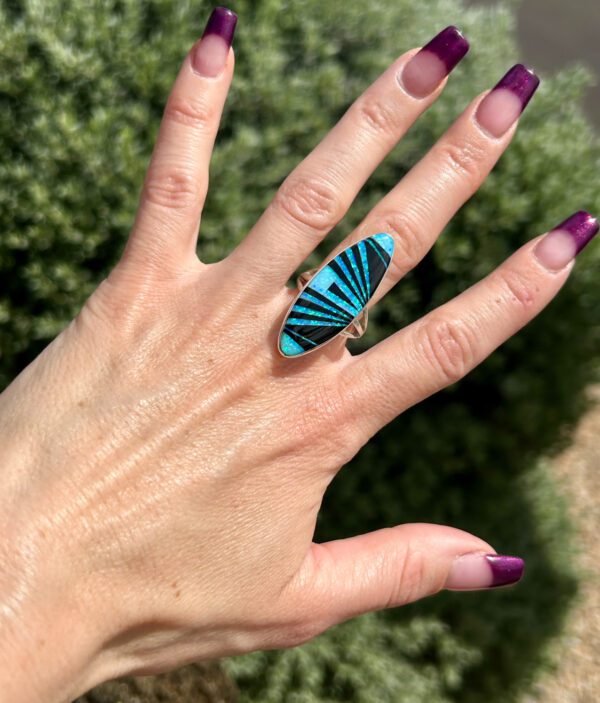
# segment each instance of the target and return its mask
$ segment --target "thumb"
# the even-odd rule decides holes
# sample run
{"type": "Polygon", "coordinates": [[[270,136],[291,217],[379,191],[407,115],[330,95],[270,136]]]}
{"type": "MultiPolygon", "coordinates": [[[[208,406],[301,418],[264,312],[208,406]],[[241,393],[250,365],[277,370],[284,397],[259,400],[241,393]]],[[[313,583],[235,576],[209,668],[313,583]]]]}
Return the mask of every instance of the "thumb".
{"type": "Polygon", "coordinates": [[[500,556],[484,541],[464,531],[445,526],[426,524],[407,524],[346,539],[319,544],[313,544],[307,567],[312,573],[303,579],[303,601],[324,628],[364,612],[403,605],[445,589],[456,590],[471,590],[491,588],[516,583],[523,576],[524,562],[519,557],[500,556]]]}

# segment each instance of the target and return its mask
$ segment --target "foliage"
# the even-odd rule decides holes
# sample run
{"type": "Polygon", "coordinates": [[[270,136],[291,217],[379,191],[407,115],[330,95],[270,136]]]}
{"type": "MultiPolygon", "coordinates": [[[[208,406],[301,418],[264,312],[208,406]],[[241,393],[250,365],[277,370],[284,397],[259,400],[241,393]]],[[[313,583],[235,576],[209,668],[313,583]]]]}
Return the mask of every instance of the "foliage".
{"type": "MultiPolygon", "coordinates": [[[[501,551],[526,556],[529,574],[522,587],[504,592],[444,595],[397,611],[368,616],[339,627],[299,650],[251,655],[229,663],[247,701],[391,701],[395,702],[509,701],[533,679],[544,660],[547,641],[559,631],[575,582],[568,554],[570,546],[562,505],[543,466],[532,469],[539,457],[558,448],[585,405],[584,389],[596,375],[594,354],[600,338],[599,279],[593,273],[600,251],[590,247],[560,295],[544,313],[465,380],[406,413],[377,436],[342,473],[327,495],[318,537],[335,537],[410,520],[444,522],[476,532],[501,551]]],[[[0,172],[0,384],[7,383],[68,321],[118,257],[134,217],[140,186],[168,91],[184,53],[198,35],[209,8],[206,2],[183,0],[4,0],[0,5],[0,141],[3,156],[0,172]]],[[[458,24],[474,46],[438,102],[371,178],[340,227],[306,264],[313,265],[391,188],[478,92],[491,86],[518,57],[512,36],[512,2],[499,2],[494,9],[466,9],[459,0],[374,0],[369,4],[336,0],[238,0],[231,5],[241,15],[236,39],[237,69],[211,169],[211,190],[203,219],[200,253],[206,261],[223,257],[248,230],[287,173],[333,124],[351,102],[398,53],[425,41],[445,24],[458,24]]],[[[520,244],[580,208],[600,211],[596,178],[600,146],[578,107],[589,78],[583,70],[573,69],[547,79],[525,115],[515,141],[476,197],[456,216],[432,252],[375,310],[365,344],[371,344],[440,304],[486,274],[520,244]]]]}

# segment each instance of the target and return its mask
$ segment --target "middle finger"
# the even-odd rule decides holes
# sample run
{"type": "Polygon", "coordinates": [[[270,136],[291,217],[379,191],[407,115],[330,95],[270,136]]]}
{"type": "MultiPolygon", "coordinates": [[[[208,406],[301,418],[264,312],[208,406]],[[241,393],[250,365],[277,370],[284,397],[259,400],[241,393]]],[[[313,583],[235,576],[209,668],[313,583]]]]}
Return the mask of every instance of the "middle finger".
{"type": "Polygon", "coordinates": [[[344,215],[367,178],[422,112],[435,101],[443,87],[445,77],[467,52],[469,44],[455,27],[449,27],[438,35],[418,53],[412,51],[399,58],[349,109],[340,121],[314,150],[285,180],[271,203],[253,228],[228,258],[234,268],[260,282],[262,290],[270,289],[279,292],[294,271],[344,215]]]}

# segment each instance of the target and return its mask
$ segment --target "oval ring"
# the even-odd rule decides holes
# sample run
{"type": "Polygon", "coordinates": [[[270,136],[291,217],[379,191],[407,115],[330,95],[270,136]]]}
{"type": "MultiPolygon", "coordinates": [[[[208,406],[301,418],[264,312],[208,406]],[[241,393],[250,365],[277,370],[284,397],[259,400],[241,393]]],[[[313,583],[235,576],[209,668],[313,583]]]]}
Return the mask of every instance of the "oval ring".
{"type": "Polygon", "coordinates": [[[345,249],[314,272],[310,271],[299,276],[298,283],[301,289],[288,310],[281,327],[278,340],[278,351],[285,357],[296,357],[310,353],[320,348],[342,334],[353,337],[360,336],[366,328],[366,306],[375,293],[390,265],[394,250],[394,241],[392,236],[386,233],[377,233],[360,240],[345,249]]]}

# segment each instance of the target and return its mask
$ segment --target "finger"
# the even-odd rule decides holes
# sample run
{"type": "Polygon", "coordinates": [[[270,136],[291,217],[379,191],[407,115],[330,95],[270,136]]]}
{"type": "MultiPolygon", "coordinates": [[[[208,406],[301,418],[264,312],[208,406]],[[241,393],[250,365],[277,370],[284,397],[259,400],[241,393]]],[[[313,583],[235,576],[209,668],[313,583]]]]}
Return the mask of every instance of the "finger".
{"type": "Polygon", "coordinates": [[[282,287],[296,268],[344,215],[360,188],[375,168],[422,112],[435,101],[443,87],[445,77],[467,52],[468,44],[456,28],[447,28],[418,53],[411,51],[401,57],[352,105],[340,121],[307,158],[286,178],[275,197],[253,229],[230,256],[230,260],[246,272],[251,271],[260,276],[261,286],[282,287]]]}
{"type": "Polygon", "coordinates": [[[407,524],[346,539],[313,545],[303,580],[307,585],[302,599],[312,616],[316,631],[321,631],[334,624],[365,612],[403,605],[436,593],[443,589],[460,590],[486,589],[516,583],[524,572],[524,562],[520,558],[496,555],[492,547],[482,540],[464,531],[444,526],[428,524],[407,524]]]}
{"type": "Polygon", "coordinates": [[[538,314],[555,296],[568,277],[575,257],[598,231],[598,222],[588,213],[578,212],[545,236],[530,241],[487,277],[458,296],[354,359],[340,371],[342,388],[352,388],[348,401],[355,405],[367,434],[371,434],[404,410],[435,392],[457,381],[487,357],[490,353],[538,314]]]}
{"type": "Polygon", "coordinates": [[[200,217],[208,186],[209,163],[223,107],[232,77],[234,64],[233,53],[230,48],[237,18],[234,13],[224,8],[216,8],[211,15],[203,35],[186,57],[167,101],[157,140],[142,190],[139,209],[123,258],[124,265],[130,262],[161,270],[176,270],[194,257],[200,217]]]}
{"type": "Polygon", "coordinates": [[[511,141],[516,129],[517,120],[539,85],[539,80],[531,71],[520,65],[512,68],[492,91],[477,98],[450,129],[394,189],[379,202],[352,234],[337,247],[335,254],[359,240],[376,232],[386,232],[394,237],[395,251],[388,273],[368,305],[373,305],[425,256],[451,218],[478,189],[511,141]]]}

